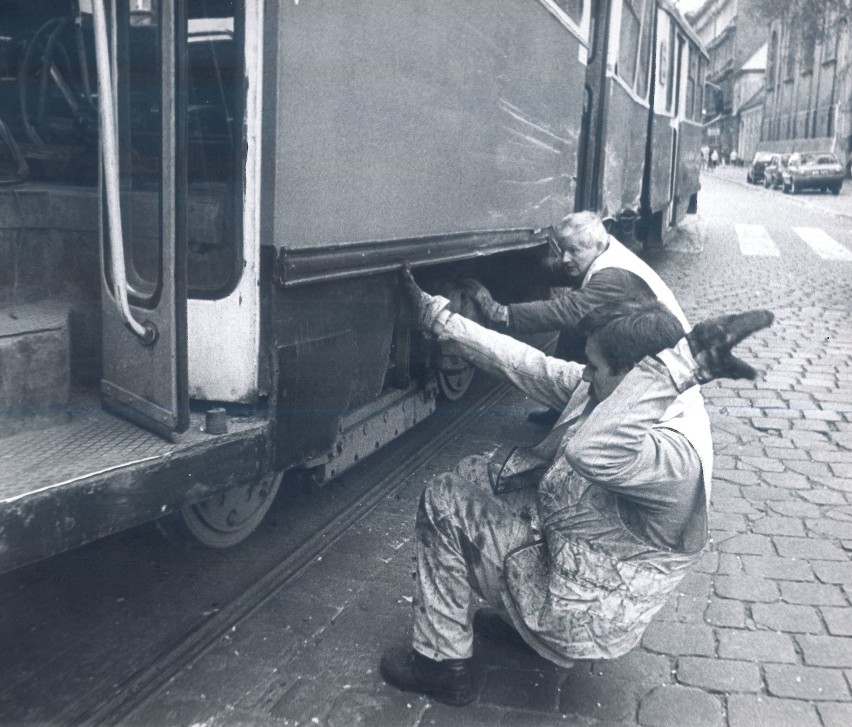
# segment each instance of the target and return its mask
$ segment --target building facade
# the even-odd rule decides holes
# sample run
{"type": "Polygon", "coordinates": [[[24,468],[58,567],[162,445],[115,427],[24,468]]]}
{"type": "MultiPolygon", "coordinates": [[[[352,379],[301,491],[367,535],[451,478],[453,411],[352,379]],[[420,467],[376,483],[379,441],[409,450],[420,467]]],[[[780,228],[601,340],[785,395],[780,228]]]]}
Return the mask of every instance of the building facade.
{"type": "Polygon", "coordinates": [[[766,41],[766,26],[747,0],[708,0],[702,6],[686,16],[708,52],[710,60],[706,77],[707,88],[705,106],[705,143],[712,148],[718,149],[723,158],[727,158],[731,151],[737,151],[740,157],[745,157],[745,150],[739,148],[740,120],[738,113],[741,106],[751,101],[762,85],[765,72],[759,65],[760,49],[766,41]]]}
{"type": "Polygon", "coordinates": [[[766,74],[766,93],[761,132],[761,149],[784,151],[833,151],[849,167],[852,151],[852,49],[848,19],[814,11],[804,17],[789,12],[770,25],[766,74]]]}

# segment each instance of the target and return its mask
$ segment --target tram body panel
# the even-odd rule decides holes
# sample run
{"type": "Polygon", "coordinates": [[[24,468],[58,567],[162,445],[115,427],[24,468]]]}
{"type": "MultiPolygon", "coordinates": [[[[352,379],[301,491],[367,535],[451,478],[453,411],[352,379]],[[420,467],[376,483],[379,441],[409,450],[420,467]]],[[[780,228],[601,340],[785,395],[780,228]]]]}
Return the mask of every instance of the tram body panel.
{"type": "Polygon", "coordinates": [[[640,207],[647,141],[647,105],[638,99],[619,82],[611,78],[608,81],[608,119],[606,132],[601,215],[615,217],[627,210],[637,212],[640,207]]]}
{"type": "MultiPolygon", "coordinates": [[[[274,124],[273,198],[269,200],[275,231],[263,242],[276,245],[287,259],[285,282],[299,281],[302,262],[321,249],[371,243],[380,256],[400,241],[467,232],[541,228],[555,223],[573,209],[584,72],[579,38],[565,27],[540,3],[522,0],[458,3],[450,0],[404,1],[388,4],[341,2],[277,4],[270,21],[277,30],[274,70],[275,101],[267,105],[267,123],[274,124]]],[[[404,252],[424,261],[430,260],[430,250],[405,245],[404,252]]],[[[338,263],[329,257],[327,273],[338,263]]]]}

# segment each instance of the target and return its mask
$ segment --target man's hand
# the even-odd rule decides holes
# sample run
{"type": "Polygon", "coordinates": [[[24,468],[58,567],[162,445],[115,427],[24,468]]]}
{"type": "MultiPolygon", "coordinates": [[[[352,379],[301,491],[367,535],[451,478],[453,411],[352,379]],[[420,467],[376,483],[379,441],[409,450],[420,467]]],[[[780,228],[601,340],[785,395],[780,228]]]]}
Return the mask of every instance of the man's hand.
{"type": "Polygon", "coordinates": [[[483,316],[491,323],[508,323],[508,314],[507,307],[500,304],[495,301],[486,287],[478,281],[474,279],[465,279],[458,282],[463,288],[465,296],[475,304],[483,316]]]}
{"type": "Polygon", "coordinates": [[[433,297],[425,293],[418,285],[414,279],[409,264],[405,263],[402,268],[401,273],[401,287],[411,307],[414,324],[419,328],[428,328],[429,321],[427,319],[430,313],[433,297]]]}
{"type": "Polygon", "coordinates": [[[742,313],[727,315],[699,322],[686,337],[693,357],[698,365],[695,375],[700,384],[717,378],[754,379],[757,375],[757,371],[744,361],[731,354],[731,349],[747,337],[755,332],[771,325],[775,316],[767,310],[753,310],[742,313]]]}

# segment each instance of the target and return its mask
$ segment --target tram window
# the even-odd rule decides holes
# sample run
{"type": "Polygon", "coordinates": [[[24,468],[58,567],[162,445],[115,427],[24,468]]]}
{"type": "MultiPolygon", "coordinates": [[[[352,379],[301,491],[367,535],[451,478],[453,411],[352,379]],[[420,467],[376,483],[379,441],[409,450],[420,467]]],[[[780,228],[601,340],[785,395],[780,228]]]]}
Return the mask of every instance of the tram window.
{"type": "Polygon", "coordinates": [[[640,16],[633,4],[638,4],[643,0],[624,0],[622,14],[619,46],[618,73],[632,88],[635,78],[637,59],[637,48],[639,47],[641,24],[640,16]]]}
{"type": "Polygon", "coordinates": [[[671,23],[668,41],[668,53],[665,61],[666,67],[666,73],[669,80],[666,91],[666,111],[670,113],[672,110],[674,99],[674,90],[679,80],[675,76],[674,72],[675,56],[675,26],[671,23]]]}
{"type": "Polygon", "coordinates": [[[689,119],[694,119],[695,93],[698,60],[694,47],[688,46],[686,51],[689,55],[685,108],[685,116],[689,119]]]}
{"type": "Polygon", "coordinates": [[[241,153],[244,80],[241,28],[235,26],[235,18],[243,17],[236,0],[199,0],[187,3],[187,83],[185,112],[187,141],[186,220],[189,253],[188,262],[189,296],[200,298],[218,298],[228,294],[237,283],[242,267],[241,153]]]}
{"type": "Polygon", "coordinates": [[[555,0],[555,4],[559,6],[575,23],[580,24],[583,14],[585,0],[555,0]]]}
{"type": "Polygon", "coordinates": [[[650,57],[650,53],[652,38],[652,25],[653,3],[645,0],[642,15],[641,42],[639,50],[639,57],[637,70],[636,87],[636,91],[639,96],[643,98],[647,97],[649,75],[650,57]]]}

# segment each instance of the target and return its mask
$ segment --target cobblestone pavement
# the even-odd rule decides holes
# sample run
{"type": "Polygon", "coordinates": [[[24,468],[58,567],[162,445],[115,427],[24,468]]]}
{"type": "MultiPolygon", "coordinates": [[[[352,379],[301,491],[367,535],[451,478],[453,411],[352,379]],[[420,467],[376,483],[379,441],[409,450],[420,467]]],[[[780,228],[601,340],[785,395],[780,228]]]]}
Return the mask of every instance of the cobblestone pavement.
{"type": "MultiPolygon", "coordinates": [[[[746,342],[741,353],[766,373],[758,382],[722,382],[706,387],[717,452],[711,523],[713,547],[648,629],[640,647],[618,660],[580,663],[568,672],[529,654],[477,640],[475,657],[476,701],[467,708],[452,708],[384,686],[376,670],[382,648],[408,642],[413,561],[410,529],[425,472],[418,472],[307,569],[295,584],[274,596],[127,720],[128,724],[447,725],[620,725],[712,727],[798,726],[847,727],[852,724],[852,351],[850,312],[852,263],[820,260],[781,228],[803,222],[798,205],[756,212],[763,190],[743,190],[720,174],[704,181],[699,217],[688,222],[675,245],[651,259],[675,290],[693,320],[732,310],[766,306],[777,313],[776,325],[746,342]],[[771,220],[781,250],[778,257],[744,257],[729,225],[759,215],[771,220]]],[[[429,471],[439,470],[462,455],[489,448],[495,439],[530,434],[522,416],[530,403],[513,393],[481,418],[474,436],[453,443],[429,471]]],[[[852,241],[847,225],[829,231],[848,248],[852,241]]]]}

